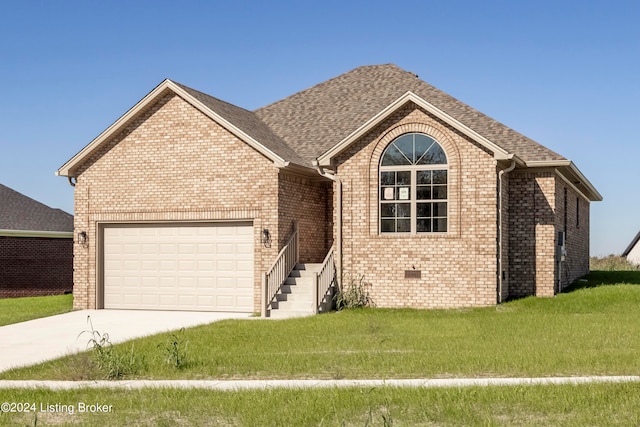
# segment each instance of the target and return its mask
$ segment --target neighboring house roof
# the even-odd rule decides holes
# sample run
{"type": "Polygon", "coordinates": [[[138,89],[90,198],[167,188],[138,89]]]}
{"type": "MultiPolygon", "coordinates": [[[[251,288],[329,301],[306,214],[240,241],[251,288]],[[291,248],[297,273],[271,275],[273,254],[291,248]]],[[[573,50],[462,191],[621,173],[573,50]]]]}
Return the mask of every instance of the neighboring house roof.
{"type": "Polygon", "coordinates": [[[591,200],[602,200],[602,196],[571,161],[461,102],[421,80],[417,76],[392,64],[363,66],[252,112],[220,100],[170,80],[163,82],[57,171],[58,175],[73,177],[82,163],[86,160],[111,136],[169,89],[270,159],[279,167],[302,168],[311,173],[316,161],[322,166],[329,165],[332,158],[370,129],[408,102],[413,102],[486,147],[499,160],[515,160],[519,166],[556,168],[567,183],[591,200]]]}
{"type": "Polygon", "coordinates": [[[51,208],[12,189],[0,184],[0,236],[6,236],[10,235],[23,236],[64,237],[72,237],[74,228],[72,215],[59,209],[51,208]]]}
{"type": "Polygon", "coordinates": [[[638,232],[638,233],[634,238],[629,245],[622,254],[622,257],[627,257],[632,250],[633,250],[636,245],[640,240],[640,232],[638,232]]]}

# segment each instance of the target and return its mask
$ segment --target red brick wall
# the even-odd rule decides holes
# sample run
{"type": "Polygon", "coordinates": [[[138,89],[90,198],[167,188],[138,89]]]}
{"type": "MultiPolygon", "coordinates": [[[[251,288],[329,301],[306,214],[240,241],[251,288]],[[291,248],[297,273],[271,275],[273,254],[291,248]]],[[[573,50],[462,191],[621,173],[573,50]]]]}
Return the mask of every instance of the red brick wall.
{"type": "Polygon", "coordinates": [[[53,295],[69,292],[73,289],[73,244],[72,239],[21,237],[0,237],[0,298],[53,295]]]}

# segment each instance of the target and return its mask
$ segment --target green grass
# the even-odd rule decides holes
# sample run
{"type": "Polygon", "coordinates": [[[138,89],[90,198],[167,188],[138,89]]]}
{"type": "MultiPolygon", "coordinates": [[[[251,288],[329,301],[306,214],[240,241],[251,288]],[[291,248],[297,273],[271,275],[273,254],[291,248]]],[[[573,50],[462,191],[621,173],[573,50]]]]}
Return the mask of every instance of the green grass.
{"type": "MultiPolygon", "coordinates": [[[[239,320],[225,321],[186,330],[181,339],[186,349],[186,356],[180,368],[166,362],[166,349],[172,340],[172,334],[162,334],[115,346],[119,351],[130,352],[132,345],[136,354],[144,355],[145,363],[133,378],[170,379],[278,379],[404,378],[571,376],[588,375],[637,375],[640,370],[640,271],[592,272],[587,282],[553,298],[527,298],[488,308],[453,310],[420,310],[358,309],[283,321],[239,320]]],[[[0,373],[0,379],[96,379],[104,376],[96,367],[90,355],[84,353],[32,367],[0,373]]]]}
{"type": "Polygon", "coordinates": [[[17,298],[10,298],[0,299],[0,326],[21,322],[38,318],[45,317],[68,312],[72,310],[73,300],[73,296],[70,294],[66,295],[17,298]]]}
{"type": "Polygon", "coordinates": [[[36,405],[36,411],[51,405],[73,407],[74,412],[0,413],[0,425],[112,425],[145,426],[202,425],[245,426],[360,426],[409,425],[470,426],[529,425],[534,426],[639,425],[640,418],[640,384],[633,383],[602,384],[451,388],[433,389],[388,388],[313,389],[301,390],[277,389],[229,392],[197,390],[157,389],[133,390],[112,390],[88,389],[68,391],[26,390],[0,390],[0,402],[24,402],[36,405]],[[107,405],[108,413],[77,413],[80,403],[107,405]]]}

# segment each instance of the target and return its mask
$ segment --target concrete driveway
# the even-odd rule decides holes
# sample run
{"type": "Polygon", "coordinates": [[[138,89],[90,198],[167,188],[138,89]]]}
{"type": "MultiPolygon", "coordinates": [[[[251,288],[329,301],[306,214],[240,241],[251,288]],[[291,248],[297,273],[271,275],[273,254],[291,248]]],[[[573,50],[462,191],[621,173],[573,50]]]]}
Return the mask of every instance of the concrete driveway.
{"type": "Polygon", "coordinates": [[[0,372],[16,367],[30,365],[86,350],[90,334],[81,334],[82,332],[92,330],[87,318],[90,318],[94,330],[103,333],[108,333],[111,343],[117,343],[140,337],[197,325],[206,324],[225,319],[250,318],[250,313],[196,312],[125,310],[82,310],[0,327],[0,372]]]}

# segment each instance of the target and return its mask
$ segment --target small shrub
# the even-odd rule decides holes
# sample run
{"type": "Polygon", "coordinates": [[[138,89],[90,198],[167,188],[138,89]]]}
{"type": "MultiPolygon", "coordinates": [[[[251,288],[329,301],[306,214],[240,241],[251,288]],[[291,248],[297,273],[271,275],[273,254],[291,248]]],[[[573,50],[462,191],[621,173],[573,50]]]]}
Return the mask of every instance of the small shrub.
{"type": "Polygon", "coordinates": [[[337,310],[351,309],[371,306],[375,306],[368,289],[369,285],[364,282],[364,275],[357,277],[348,277],[339,288],[335,298],[336,306],[337,310]]]}
{"type": "Polygon", "coordinates": [[[104,373],[106,379],[119,379],[126,376],[134,375],[139,372],[144,364],[144,358],[136,355],[132,344],[130,352],[125,352],[115,349],[110,341],[108,333],[100,333],[94,329],[89,315],[88,322],[91,326],[91,330],[82,332],[81,335],[86,333],[91,335],[86,347],[91,347],[97,365],[100,371],[104,373]]]}
{"type": "MultiPolygon", "coordinates": [[[[188,341],[184,337],[185,328],[181,328],[178,332],[170,335],[169,342],[164,345],[165,354],[166,358],[165,359],[167,363],[178,369],[182,368],[186,366],[187,352],[188,341]]],[[[160,343],[159,347],[163,345],[160,343]]]]}

